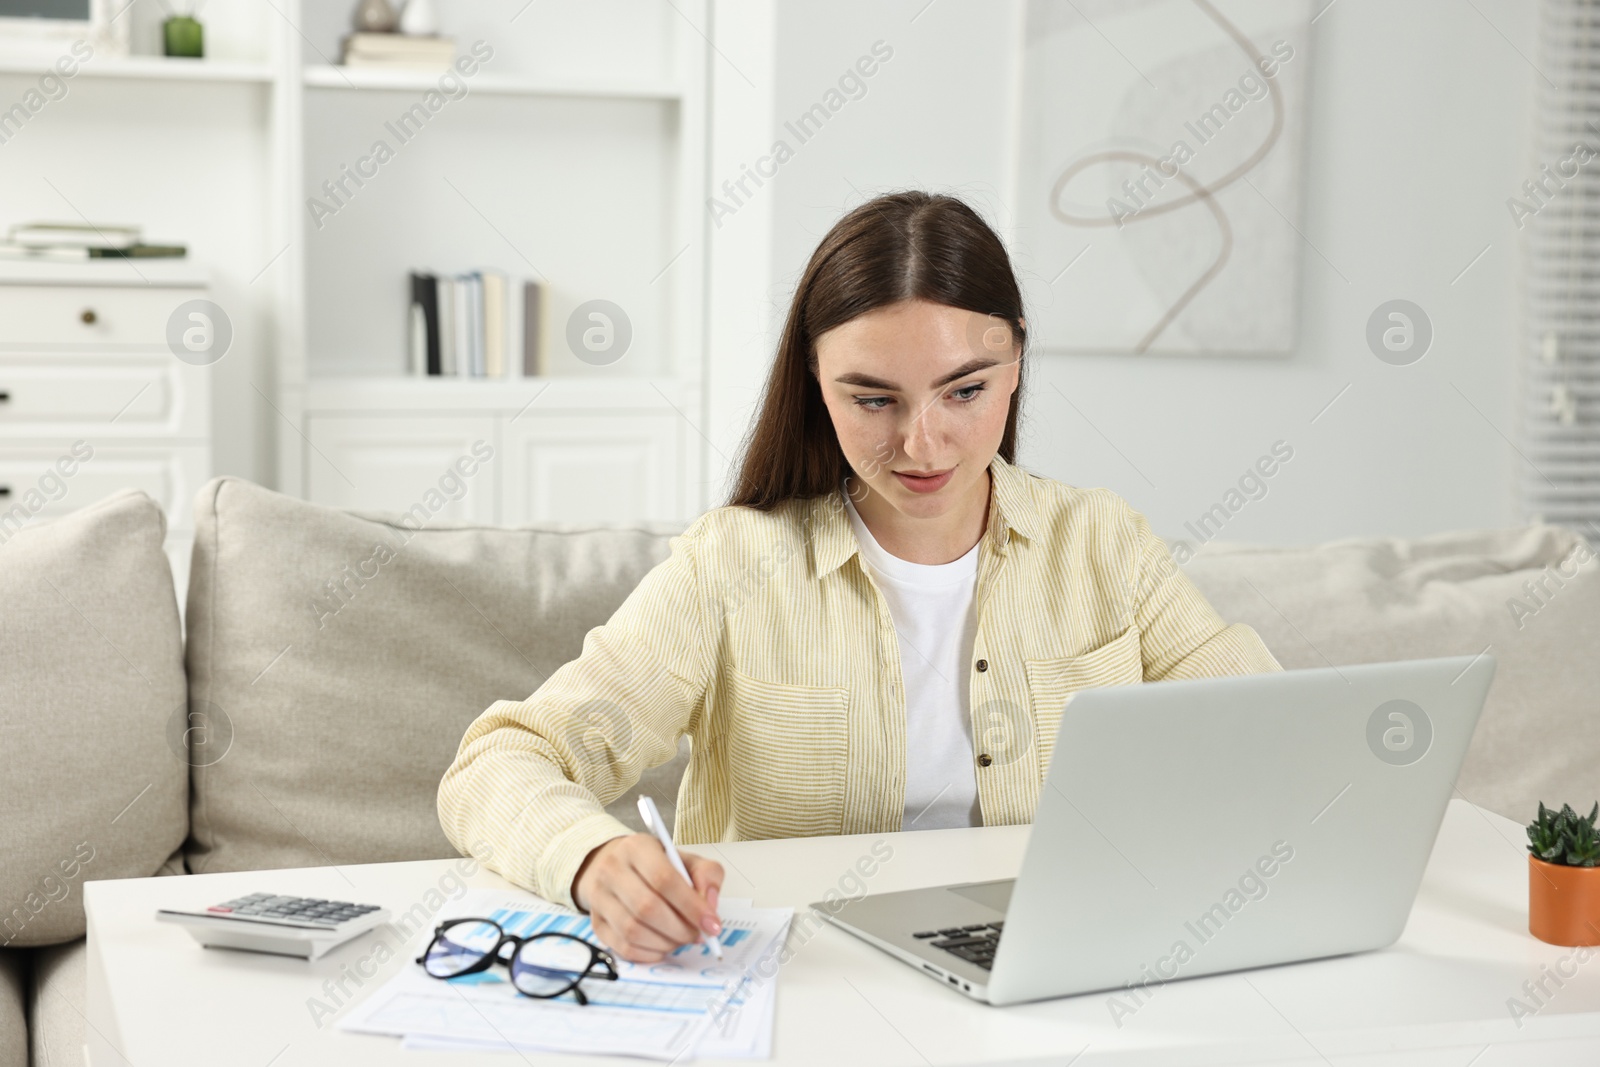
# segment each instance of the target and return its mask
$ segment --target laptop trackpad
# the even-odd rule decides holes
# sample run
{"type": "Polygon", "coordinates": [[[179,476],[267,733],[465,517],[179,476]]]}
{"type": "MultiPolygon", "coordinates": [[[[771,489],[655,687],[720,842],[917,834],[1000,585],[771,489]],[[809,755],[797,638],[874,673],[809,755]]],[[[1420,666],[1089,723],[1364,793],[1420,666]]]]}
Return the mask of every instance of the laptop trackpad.
{"type": "Polygon", "coordinates": [[[1008,910],[1015,879],[1006,879],[987,882],[948,887],[948,891],[1004,913],[1008,910]]]}

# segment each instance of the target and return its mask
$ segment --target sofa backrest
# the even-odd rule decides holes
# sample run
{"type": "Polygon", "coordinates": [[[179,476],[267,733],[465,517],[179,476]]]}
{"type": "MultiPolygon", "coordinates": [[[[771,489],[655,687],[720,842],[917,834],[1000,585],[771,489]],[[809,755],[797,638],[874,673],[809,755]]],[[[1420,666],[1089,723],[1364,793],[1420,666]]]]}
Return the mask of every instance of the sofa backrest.
{"type": "Polygon", "coordinates": [[[242,480],[224,477],[207,484],[195,503],[196,536],[187,607],[190,706],[213,725],[207,748],[192,757],[192,832],[185,857],[194,872],[403,860],[456,855],[436,819],[436,790],[470,722],[496,699],[526,699],[558,667],[579,654],[586,631],[606,621],[647,571],[669,553],[668,541],[682,525],[629,529],[558,526],[495,528],[342,512],[281,495],[242,480]]]}
{"type": "Polygon", "coordinates": [[[183,757],[187,710],[181,632],[170,566],[163,548],[166,521],[157,503],[140,491],[125,490],[60,519],[21,527],[0,520],[0,848],[0,947],[62,943],[84,935],[83,880],[181,873],[180,849],[187,831],[188,769],[183,757]]]}
{"type": "Polygon", "coordinates": [[[1183,568],[1226,620],[1251,624],[1286,669],[1441,656],[1491,654],[1497,661],[1496,673],[1458,783],[1459,796],[1522,823],[1534,817],[1539,801],[1587,807],[1600,798],[1600,661],[1600,565],[1584,538],[1572,529],[1547,524],[1500,530],[1458,531],[1415,539],[1352,539],[1288,548],[1212,543],[1183,568]]]}
{"type": "MultiPolygon", "coordinates": [[[[579,651],[588,630],[604,622],[649,569],[666,556],[676,523],[631,529],[549,526],[509,529],[345,513],[283,496],[238,479],[218,478],[200,493],[188,612],[187,674],[158,507],[134,491],[0,539],[0,756],[7,774],[0,802],[6,861],[0,869],[0,945],[60,943],[82,935],[81,880],[181,872],[182,858],[196,872],[453,856],[436,820],[436,787],[470,721],[496,699],[525,697],[579,651]]],[[[1286,668],[1490,652],[1500,665],[1460,783],[1462,796],[1520,821],[1541,801],[1585,805],[1600,797],[1600,731],[1591,696],[1600,690],[1600,565],[1574,530],[1539,526],[1408,539],[1349,540],[1289,549],[1214,542],[1183,568],[1226,620],[1252,624],[1286,668]]],[[[611,807],[629,821],[637,792],[654,793],[670,820],[683,752],[611,807]]]]}

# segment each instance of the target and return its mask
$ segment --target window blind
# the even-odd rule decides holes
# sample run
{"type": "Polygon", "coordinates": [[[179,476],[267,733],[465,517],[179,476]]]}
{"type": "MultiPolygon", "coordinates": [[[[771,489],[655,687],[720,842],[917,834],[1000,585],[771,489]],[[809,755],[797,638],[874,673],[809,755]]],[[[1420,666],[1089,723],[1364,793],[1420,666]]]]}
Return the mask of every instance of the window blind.
{"type": "Polygon", "coordinates": [[[1524,240],[1524,302],[1522,447],[1527,463],[1519,465],[1520,497],[1528,519],[1568,525],[1600,540],[1600,4],[1592,0],[1542,0],[1537,51],[1537,98],[1530,177],[1506,205],[1524,240]]]}

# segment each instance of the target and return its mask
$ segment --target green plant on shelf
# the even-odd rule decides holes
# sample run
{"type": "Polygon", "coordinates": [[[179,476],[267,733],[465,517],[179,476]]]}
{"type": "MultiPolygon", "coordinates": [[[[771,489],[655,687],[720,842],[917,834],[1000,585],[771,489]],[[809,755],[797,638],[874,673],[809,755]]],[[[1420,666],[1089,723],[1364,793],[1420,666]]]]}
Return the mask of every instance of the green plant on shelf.
{"type": "Polygon", "coordinates": [[[1585,816],[1579,816],[1570,805],[1563,805],[1558,812],[1550,809],[1540,802],[1537,820],[1527,826],[1530,853],[1539,859],[1552,864],[1576,867],[1600,867],[1600,833],[1595,826],[1600,816],[1600,802],[1585,816]]]}

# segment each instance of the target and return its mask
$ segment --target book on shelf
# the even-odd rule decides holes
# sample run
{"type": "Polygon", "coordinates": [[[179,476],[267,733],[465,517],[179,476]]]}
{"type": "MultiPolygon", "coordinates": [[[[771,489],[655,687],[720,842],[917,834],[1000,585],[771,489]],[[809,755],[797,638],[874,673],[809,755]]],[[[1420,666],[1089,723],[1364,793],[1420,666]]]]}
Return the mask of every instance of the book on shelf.
{"type": "Polygon", "coordinates": [[[411,306],[412,314],[410,344],[412,359],[412,373],[438,375],[440,363],[438,324],[437,279],[431,274],[413,272],[410,276],[411,306]],[[420,349],[420,361],[416,358],[420,349]]]}
{"type": "Polygon", "coordinates": [[[408,365],[410,374],[414,376],[427,374],[427,338],[426,317],[422,304],[413,301],[410,305],[410,321],[408,325],[408,365]]]}
{"type": "Polygon", "coordinates": [[[81,223],[33,222],[14,224],[9,228],[6,240],[10,244],[36,248],[63,247],[77,249],[127,249],[139,244],[142,236],[141,228],[133,225],[81,223]]]}
{"type": "Polygon", "coordinates": [[[140,227],[112,224],[35,222],[15,224],[9,228],[6,241],[0,244],[0,258],[17,260],[80,261],[92,259],[119,259],[183,258],[187,247],[180,245],[143,243],[140,227]]]}
{"type": "Polygon", "coordinates": [[[413,271],[409,276],[406,343],[406,362],[412,374],[440,377],[501,379],[545,374],[544,349],[544,287],[537,282],[523,282],[502,271],[486,269],[451,275],[413,271]]]}
{"type": "Polygon", "coordinates": [[[440,375],[453,377],[456,373],[455,348],[455,306],[454,281],[450,276],[441,275],[436,278],[438,313],[438,335],[441,354],[440,375]]]}
{"type": "Polygon", "coordinates": [[[346,66],[400,69],[436,69],[450,66],[456,59],[456,45],[453,37],[412,36],[389,33],[353,33],[344,39],[343,61],[346,66]]]}
{"type": "Polygon", "coordinates": [[[534,279],[524,282],[522,306],[523,331],[521,353],[523,372],[524,376],[544,376],[548,371],[546,346],[544,342],[548,323],[546,286],[534,279]]]}
{"type": "Polygon", "coordinates": [[[471,329],[472,377],[485,377],[485,366],[483,346],[484,322],[483,288],[481,274],[474,272],[469,277],[469,322],[471,329]]]}
{"type": "Polygon", "coordinates": [[[495,271],[487,270],[481,273],[484,330],[483,335],[484,363],[485,376],[492,378],[507,377],[506,342],[507,330],[506,275],[495,271]]]}

